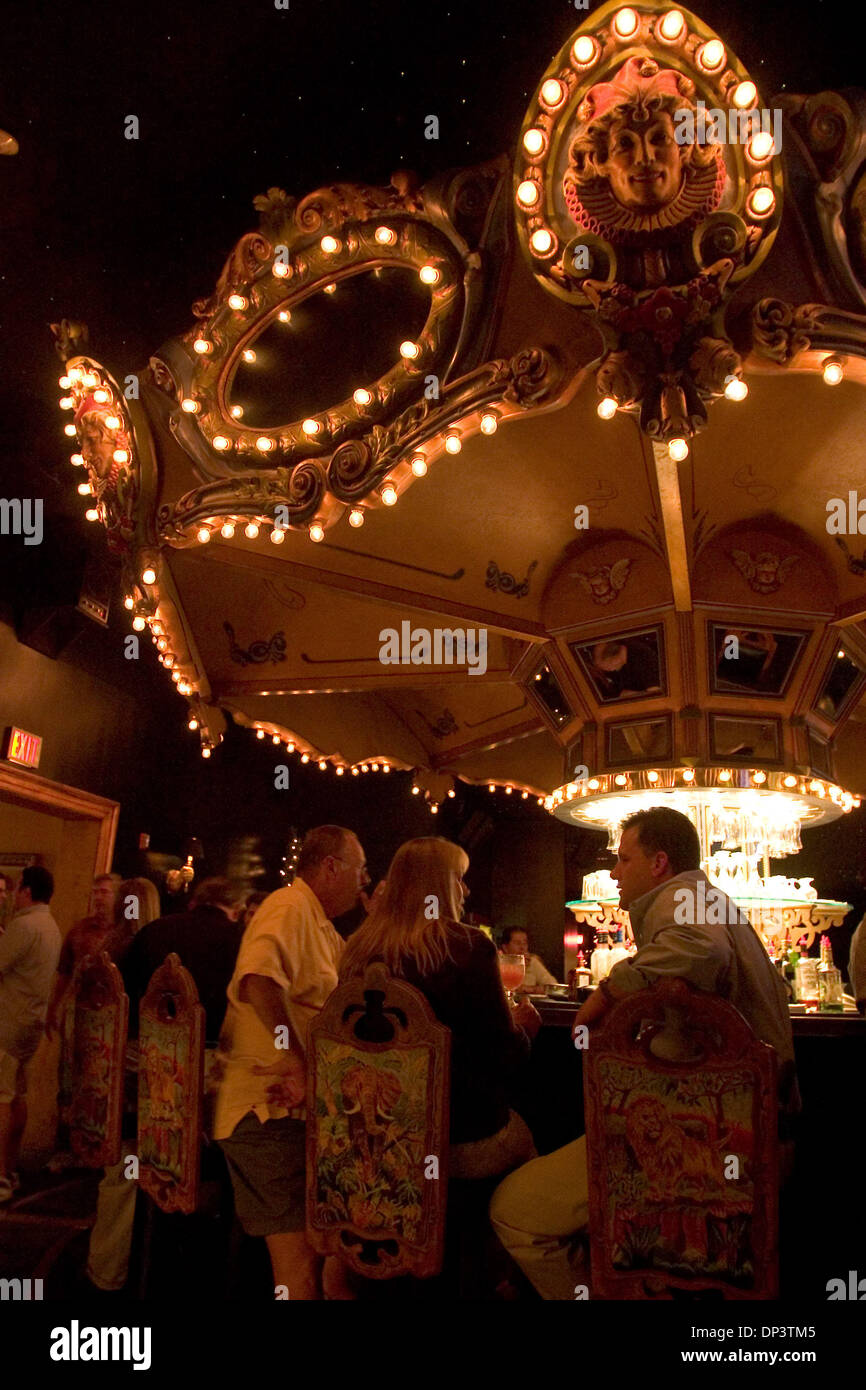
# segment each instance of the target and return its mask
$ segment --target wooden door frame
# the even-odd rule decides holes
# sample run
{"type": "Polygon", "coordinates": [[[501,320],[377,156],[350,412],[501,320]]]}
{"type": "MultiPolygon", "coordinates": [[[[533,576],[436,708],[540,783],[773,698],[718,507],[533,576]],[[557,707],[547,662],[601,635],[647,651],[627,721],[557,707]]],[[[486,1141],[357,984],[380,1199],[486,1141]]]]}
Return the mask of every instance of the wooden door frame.
{"type": "Polygon", "coordinates": [[[0,763],[0,801],[10,798],[43,813],[97,821],[100,826],[94,864],[94,875],[111,872],[120,807],[119,803],[83,790],[48,780],[36,774],[5,763],[0,763]]]}

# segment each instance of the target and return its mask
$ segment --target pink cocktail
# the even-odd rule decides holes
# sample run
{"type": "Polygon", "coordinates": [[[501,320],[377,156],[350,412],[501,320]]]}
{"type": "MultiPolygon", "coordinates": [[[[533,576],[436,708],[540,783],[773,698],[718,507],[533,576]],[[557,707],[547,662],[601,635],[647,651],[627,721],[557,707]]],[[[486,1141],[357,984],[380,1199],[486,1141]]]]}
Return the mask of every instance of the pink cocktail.
{"type": "Polygon", "coordinates": [[[505,988],[509,1004],[514,1005],[513,992],[520,986],[524,979],[526,971],[525,957],[521,954],[499,954],[499,963],[502,981],[505,988]]]}

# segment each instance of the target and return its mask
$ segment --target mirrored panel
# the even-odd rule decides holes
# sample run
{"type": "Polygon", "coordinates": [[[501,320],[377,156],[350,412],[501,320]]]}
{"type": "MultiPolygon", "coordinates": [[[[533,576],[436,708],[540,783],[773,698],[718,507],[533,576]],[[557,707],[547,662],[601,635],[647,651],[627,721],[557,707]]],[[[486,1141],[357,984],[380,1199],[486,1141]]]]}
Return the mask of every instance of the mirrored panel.
{"type": "Polygon", "coordinates": [[[847,709],[855,697],[864,674],[860,667],[844,649],[844,645],[840,645],[835,652],[814,708],[831,720],[838,720],[847,709]]]}
{"type": "Polygon", "coordinates": [[[431,290],[420,281],[417,270],[409,266],[381,266],[338,280],[284,311],[288,318],[273,317],[260,334],[246,345],[228,389],[227,402],[233,413],[240,409],[239,424],[253,428],[276,428],[336,406],[351,398],[357,388],[367,388],[401,362],[400,347],[405,340],[414,341],[422,332],[431,308],[431,290]]]}
{"type": "Polygon", "coordinates": [[[833,778],[833,771],[831,753],[829,742],[809,727],[808,732],[809,758],[811,771],[821,776],[833,778]]]}
{"type": "Polygon", "coordinates": [[[670,716],[662,718],[607,725],[607,763],[613,766],[631,766],[659,761],[669,761],[673,756],[672,725],[670,716]]]}
{"type": "Polygon", "coordinates": [[[531,691],[541,702],[558,727],[564,724],[574,715],[555,677],[545,662],[535,674],[530,684],[531,691]]]}
{"type": "Polygon", "coordinates": [[[645,630],[628,632],[589,642],[569,644],[592,687],[597,699],[602,703],[639,698],[649,695],[666,693],[663,628],[658,626],[645,630]]]}
{"type": "Polygon", "coordinates": [[[734,716],[710,715],[710,739],[711,755],[714,760],[735,760],[740,759],[757,762],[779,762],[781,755],[781,734],[779,721],[774,719],[744,718],[734,716]]]}
{"type": "Polygon", "coordinates": [[[709,623],[708,628],[708,649],[710,660],[710,690],[717,694],[766,695],[780,697],[785,693],[807,637],[807,633],[709,623]]]}

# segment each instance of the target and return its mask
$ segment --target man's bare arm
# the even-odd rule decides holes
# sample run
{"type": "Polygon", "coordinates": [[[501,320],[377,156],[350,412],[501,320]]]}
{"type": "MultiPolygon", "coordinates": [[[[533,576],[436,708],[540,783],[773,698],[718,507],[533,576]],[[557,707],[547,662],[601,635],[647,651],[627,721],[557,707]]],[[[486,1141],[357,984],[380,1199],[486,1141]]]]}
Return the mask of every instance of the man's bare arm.
{"type": "Polygon", "coordinates": [[[242,1002],[249,1003],[267,1030],[275,1037],[277,1028],[286,1027],[292,1043],[292,1049],[303,1056],[303,1049],[287,1015],[283,1000],[283,991],[276,981],[264,976],[248,974],[240,982],[239,997],[242,1002]]]}

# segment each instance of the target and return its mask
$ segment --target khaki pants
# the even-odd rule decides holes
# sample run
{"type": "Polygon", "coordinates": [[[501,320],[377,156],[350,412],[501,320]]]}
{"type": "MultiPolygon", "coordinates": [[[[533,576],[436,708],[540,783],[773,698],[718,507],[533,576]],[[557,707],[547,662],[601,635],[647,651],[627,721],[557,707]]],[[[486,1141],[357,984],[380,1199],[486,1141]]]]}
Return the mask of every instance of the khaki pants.
{"type": "Polygon", "coordinates": [[[122,1288],[127,1280],[138,1186],[137,1181],[124,1176],[127,1155],[136,1151],[135,1139],[124,1141],[126,1152],[119,1163],[106,1168],[99,1186],[96,1222],[91,1232],[86,1273],[91,1282],[104,1291],[114,1291],[122,1288]]]}
{"type": "Polygon", "coordinates": [[[547,1300],[573,1301],[577,1287],[583,1285],[590,1291],[588,1222],[589,1218],[586,1138],[582,1137],[548,1155],[530,1161],[507,1176],[494,1192],[490,1208],[491,1221],[499,1239],[542,1297],[547,1300]]]}

